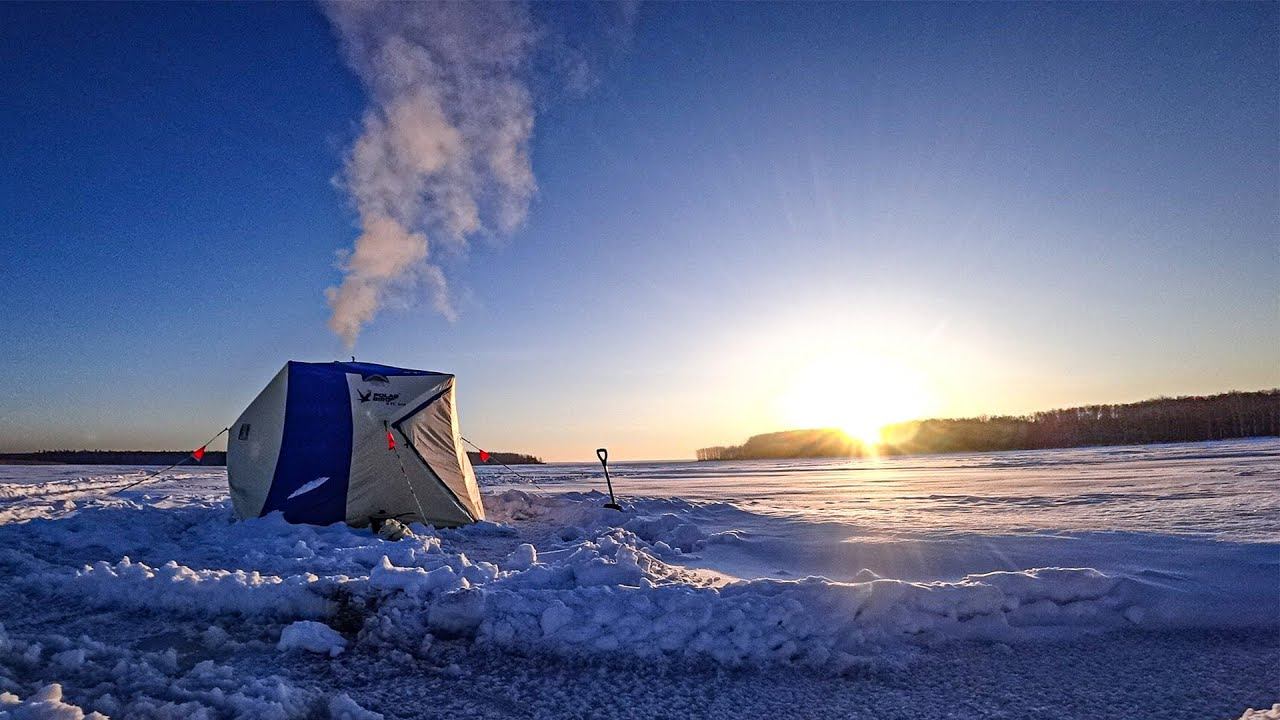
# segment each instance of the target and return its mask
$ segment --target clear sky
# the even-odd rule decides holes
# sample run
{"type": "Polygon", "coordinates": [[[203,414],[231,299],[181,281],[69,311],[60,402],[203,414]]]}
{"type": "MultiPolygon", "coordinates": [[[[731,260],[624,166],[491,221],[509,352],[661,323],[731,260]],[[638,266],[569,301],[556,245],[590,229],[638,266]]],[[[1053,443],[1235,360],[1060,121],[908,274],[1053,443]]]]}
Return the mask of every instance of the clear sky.
{"type": "Polygon", "coordinates": [[[877,407],[876,421],[908,415],[972,415],[1280,385],[1280,5],[642,4],[631,19],[602,33],[592,5],[533,9],[540,36],[572,44],[591,37],[589,83],[568,91],[564,75],[537,61],[523,68],[536,113],[527,150],[537,189],[520,226],[431,254],[449,282],[456,319],[438,313],[425,291],[400,296],[365,325],[352,351],[330,328],[325,289],[343,281],[336,254],[357,238],[357,214],[339,179],[370,100],[322,9],[304,4],[0,5],[0,448],[188,448],[230,422],[286,360],[358,359],[457,373],[463,432],[487,447],[583,460],[604,444],[620,459],[691,457],[696,447],[741,441],[754,432],[841,421],[830,405],[877,407]]]}

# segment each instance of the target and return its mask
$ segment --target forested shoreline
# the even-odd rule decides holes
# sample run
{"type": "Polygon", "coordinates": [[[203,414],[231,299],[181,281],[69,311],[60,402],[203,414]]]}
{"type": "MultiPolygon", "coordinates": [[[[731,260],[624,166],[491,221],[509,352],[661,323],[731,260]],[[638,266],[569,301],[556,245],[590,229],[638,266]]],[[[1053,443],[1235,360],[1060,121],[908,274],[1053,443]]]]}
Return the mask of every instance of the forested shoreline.
{"type": "MultiPolygon", "coordinates": [[[[63,464],[86,465],[170,465],[191,457],[192,451],[126,451],[104,450],[47,450],[22,453],[0,453],[0,464],[63,464]]],[[[205,451],[201,461],[189,460],[189,464],[204,466],[224,466],[226,462],[226,451],[205,451]]]]}
{"type": "Polygon", "coordinates": [[[699,448],[697,460],[728,460],[858,456],[871,454],[888,455],[1018,450],[1201,441],[1280,435],[1280,389],[1254,391],[1235,391],[1216,395],[1158,398],[1134,403],[1093,405],[1043,411],[1021,416],[984,416],[972,418],[919,420],[889,425],[882,431],[883,443],[876,448],[867,447],[836,429],[811,429],[777,432],[753,436],[741,445],[699,448]]]}

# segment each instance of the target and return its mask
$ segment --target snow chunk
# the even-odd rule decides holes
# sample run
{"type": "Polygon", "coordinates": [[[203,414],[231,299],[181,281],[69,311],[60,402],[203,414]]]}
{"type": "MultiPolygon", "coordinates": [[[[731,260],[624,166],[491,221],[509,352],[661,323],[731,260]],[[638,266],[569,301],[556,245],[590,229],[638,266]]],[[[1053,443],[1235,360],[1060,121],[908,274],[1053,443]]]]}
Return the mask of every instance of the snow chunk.
{"type": "Polygon", "coordinates": [[[526,570],[537,562],[537,552],[534,546],[528,543],[524,543],[520,545],[511,553],[503,564],[503,568],[507,570],[526,570]]]}
{"type": "Polygon", "coordinates": [[[52,656],[51,660],[53,664],[61,669],[68,670],[72,670],[84,666],[86,655],[84,648],[76,648],[57,653],[52,656]]]}
{"type": "Polygon", "coordinates": [[[328,626],[320,622],[303,620],[294,622],[282,630],[277,649],[283,651],[294,649],[300,649],[316,653],[326,653],[331,657],[336,657],[346,649],[347,641],[341,635],[328,626]]]}
{"type": "Polygon", "coordinates": [[[544,637],[555,636],[560,629],[570,624],[573,618],[573,611],[563,602],[559,600],[554,600],[543,612],[540,619],[540,624],[544,637]]]}
{"type": "Polygon", "coordinates": [[[637,516],[621,526],[647,542],[656,544],[661,542],[673,548],[678,548],[684,552],[691,552],[698,549],[705,543],[707,536],[697,525],[688,522],[673,513],[665,513],[657,517],[637,516]]]}
{"type": "Polygon", "coordinates": [[[80,707],[63,702],[61,684],[53,683],[44,687],[24,702],[11,693],[0,693],[0,719],[7,720],[110,720],[106,716],[96,712],[92,712],[86,715],[80,707]]]}
{"type": "Polygon", "coordinates": [[[202,642],[206,648],[214,649],[226,645],[231,639],[229,634],[222,628],[216,625],[210,625],[200,636],[202,642]]]}
{"type": "MultiPolygon", "coordinates": [[[[462,581],[457,572],[450,566],[444,565],[429,571],[419,568],[405,568],[394,566],[385,554],[371,570],[369,576],[369,585],[376,590],[389,591],[397,590],[411,594],[422,595],[448,589],[460,588],[462,581]]],[[[459,564],[465,564],[465,555],[459,559],[459,564]]]]}
{"type": "Polygon", "coordinates": [[[447,635],[469,635],[479,627],[484,618],[486,594],[482,590],[465,588],[447,593],[435,599],[431,604],[428,611],[428,621],[431,628],[447,635]]]}
{"type": "Polygon", "coordinates": [[[346,693],[341,693],[330,700],[328,708],[332,720],[385,720],[382,714],[365,709],[357,703],[346,693]]]}

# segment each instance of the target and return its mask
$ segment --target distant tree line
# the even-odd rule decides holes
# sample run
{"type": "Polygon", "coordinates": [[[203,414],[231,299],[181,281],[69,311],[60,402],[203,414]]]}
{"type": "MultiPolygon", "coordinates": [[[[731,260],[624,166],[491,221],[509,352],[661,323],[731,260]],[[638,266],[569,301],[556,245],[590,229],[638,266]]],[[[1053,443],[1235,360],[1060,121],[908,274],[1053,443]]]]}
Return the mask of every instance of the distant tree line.
{"type": "MultiPolygon", "coordinates": [[[[147,465],[164,466],[179,462],[191,455],[191,451],[118,451],[96,450],[50,450],[28,453],[0,453],[0,464],[68,464],[91,465],[147,465]]],[[[206,451],[201,461],[189,460],[187,464],[205,466],[226,466],[226,451],[206,451]]]]}
{"type": "MultiPolygon", "coordinates": [[[[1037,449],[1091,446],[1203,441],[1262,436],[1280,436],[1280,388],[1253,392],[1236,391],[1212,396],[1163,397],[1129,404],[1092,405],[1038,412],[1022,416],[987,416],[959,419],[933,419],[893,424],[883,429],[883,444],[874,450],[883,455],[1037,449]]],[[[742,445],[701,448],[697,454],[698,460],[722,460],[857,456],[871,451],[836,429],[788,431],[754,436],[742,445]]]]}
{"type": "Polygon", "coordinates": [[[807,429],[769,433],[752,436],[744,444],[735,446],[718,446],[702,448],[697,451],[697,459],[701,461],[719,460],[768,459],[785,459],[823,457],[845,457],[863,454],[861,444],[840,431],[832,429],[807,429]]]}
{"type": "MultiPolygon", "coordinates": [[[[145,465],[164,466],[179,462],[190,456],[191,452],[177,451],[116,451],[94,450],[52,450],[24,453],[0,453],[0,464],[66,464],[89,465],[145,465]]],[[[541,459],[531,455],[507,452],[490,452],[490,464],[543,464],[541,459]]],[[[188,465],[211,466],[226,466],[226,451],[206,451],[202,460],[198,462],[193,459],[187,461],[188,465]]],[[[478,452],[468,452],[472,465],[482,465],[478,452]]]]}
{"type": "Polygon", "coordinates": [[[509,452],[500,452],[494,451],[489,453],[489,459],[487,463],[482,462],[478,452],[467,452],[472,465],[493,464],[519,465],[538,464],[543,464],[543,460],[538,457],[526,454],[509,452]]]}

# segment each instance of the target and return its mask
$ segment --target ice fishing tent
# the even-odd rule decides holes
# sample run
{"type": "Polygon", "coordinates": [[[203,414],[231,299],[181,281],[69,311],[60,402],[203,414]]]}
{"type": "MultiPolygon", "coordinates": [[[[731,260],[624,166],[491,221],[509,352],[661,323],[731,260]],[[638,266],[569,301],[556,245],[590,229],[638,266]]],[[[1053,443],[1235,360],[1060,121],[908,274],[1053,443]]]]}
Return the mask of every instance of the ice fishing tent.
{"type": "Polygon", "coordinates": [[[461,441],[455,407],[454,375],[358,362],[312,363],[289,361],[230,427],[226,467],[235,511],[241,518],[258,517],[279,510],[289,522],[326,525],[339,521],[362,527],[375,519],[394,518],[403,522],[418,521],[439,526],[457,526],[485,518],[474,473],[461,441]]]}

